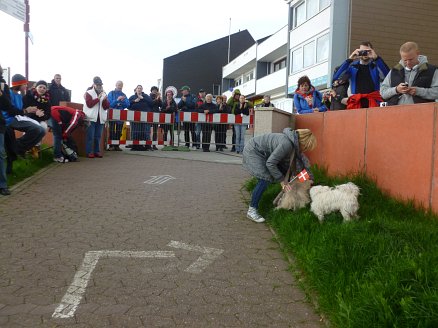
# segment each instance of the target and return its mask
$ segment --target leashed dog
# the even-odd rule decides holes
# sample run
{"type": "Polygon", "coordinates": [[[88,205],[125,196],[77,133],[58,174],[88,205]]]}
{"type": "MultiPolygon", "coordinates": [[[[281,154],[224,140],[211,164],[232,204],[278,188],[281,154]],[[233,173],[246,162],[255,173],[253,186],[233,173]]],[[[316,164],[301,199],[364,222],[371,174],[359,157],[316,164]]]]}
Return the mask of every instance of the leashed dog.
{"type": "Polygon", "coordinates": [[[311,202],[310,201],[309,191],[312,182],[309,179],[303,182],[299,182],[297,179],[290,183],[292,190],[285,192],[281,191],[274,200],[273,205],[277,207],[274,209],[279,209],[283,208],[284,209],[296,210],[304,207],[311,202]]]}
{"type": "Polygon", "coordinates": [[[310,189],[311,205],[310,209],[318,218],[321,223],[324,219],[324,215],[337,211],[340,211],[345,222],[358,218],[357,212],[359,208],[358,197],[360,190],[358,186],[351,182],[333,187],[323,186],[315,186],[310,189]]]}

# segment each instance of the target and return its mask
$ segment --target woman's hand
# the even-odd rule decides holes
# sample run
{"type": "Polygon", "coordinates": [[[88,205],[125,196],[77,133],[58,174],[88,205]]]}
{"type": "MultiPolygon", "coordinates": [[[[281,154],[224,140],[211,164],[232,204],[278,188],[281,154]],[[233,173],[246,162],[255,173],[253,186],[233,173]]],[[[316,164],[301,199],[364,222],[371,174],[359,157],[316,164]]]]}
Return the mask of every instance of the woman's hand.
{"type": "Polygon", "coordinates": [[[283,192],[287,192],[292,190],[291,185],[289,183],[281,182],[281,185],[283,192]]]}

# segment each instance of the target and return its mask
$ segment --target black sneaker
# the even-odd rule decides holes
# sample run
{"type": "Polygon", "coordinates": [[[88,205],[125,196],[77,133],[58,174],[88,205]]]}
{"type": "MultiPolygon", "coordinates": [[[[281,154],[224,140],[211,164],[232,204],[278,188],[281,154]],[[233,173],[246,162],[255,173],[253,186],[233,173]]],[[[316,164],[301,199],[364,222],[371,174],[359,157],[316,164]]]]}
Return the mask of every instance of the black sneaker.
{"type": "Polygon", "coordinates": [[[0,194],[6,196],[11,194],[11,193],[8,188],[0,188],[0,194]]]}

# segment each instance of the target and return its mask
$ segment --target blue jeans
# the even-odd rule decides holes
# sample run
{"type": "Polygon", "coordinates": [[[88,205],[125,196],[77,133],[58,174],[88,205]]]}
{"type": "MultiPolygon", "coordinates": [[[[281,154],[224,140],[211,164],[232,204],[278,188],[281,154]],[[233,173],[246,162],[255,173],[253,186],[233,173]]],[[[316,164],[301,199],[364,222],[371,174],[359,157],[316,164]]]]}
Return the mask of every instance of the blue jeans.
{"type": "Polygon", "coordinates": [[[241,125],[235,124],[234,127],[236,137],[235,142],[236,145],[235,146],[236,152],[242,152],[244,148],[244,140],[246,129],[246,125],[241,125]]]}
{"type": "Polygon", "coordinates": [[[54,152],[54,158],[58,158],[62,156],[62,125],[60,124],[52,118],[50,118],[50,126],[52,129],[53,134],[54,152]]]}
{"type": "Polygon", "coordinates": [[[202,127],[201,123],[195,123],[195,127],[196,145],[199,146],[201,141],[201,135],[202,127]]]}
{"type": "Polygon", "coordinates": [[[25,134],[16,140],[16,149],[18,154],[22,155],[28,150],[40,142],[46,133],[45,129],[38,124],[36,124],[30,121],[22,120],[24,121],[18,121],[15,117],[9,125],[10,128],[23,132],[25,134]]]}
{"type": "Polygon", "coordinates": [[[100,147],[101,137],[103,129],[104,124],[102,124],[98,122],[90,122],[90,126],[87,128],[86,143],[86,155],[98,153],[100,152],[100,147]]]}
{"type": "Polygon", "coordinates": [[[7,184],[6,167],[5,161],[6,159],[6,153],[4,145],[4,138],[5,134],[4,133],[0,133],[0,188],[7,188],[7,184]]]}
{"type": "Polygon", "coordinates": [[[270,183],[271,182],[269,182],[265,180],[259,179],[256,186],[252,192],[252,196],[250,204],[250,206],[255,208],[258,209],[258,206],[262,196],[264,192],[267,188],[270,183]]]}

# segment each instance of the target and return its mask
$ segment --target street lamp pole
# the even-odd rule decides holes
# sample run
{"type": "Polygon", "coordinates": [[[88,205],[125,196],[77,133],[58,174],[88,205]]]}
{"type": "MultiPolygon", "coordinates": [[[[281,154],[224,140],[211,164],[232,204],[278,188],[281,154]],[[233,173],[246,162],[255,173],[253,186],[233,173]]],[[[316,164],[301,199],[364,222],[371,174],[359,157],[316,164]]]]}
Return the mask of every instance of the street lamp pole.
{"type": "Polygon", "coordinates": [[[25,76],[28,81],[29,79],[29,60],[28,62],[29,54],[29,47],[28,42],[30,29],[29,28],[30,17],[29,12],[30,14],[29,0],[24,0],[26,13],[24,14],[26,15],[25,20],[24,26],[25,38],[25,76]]]}

